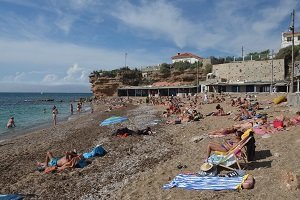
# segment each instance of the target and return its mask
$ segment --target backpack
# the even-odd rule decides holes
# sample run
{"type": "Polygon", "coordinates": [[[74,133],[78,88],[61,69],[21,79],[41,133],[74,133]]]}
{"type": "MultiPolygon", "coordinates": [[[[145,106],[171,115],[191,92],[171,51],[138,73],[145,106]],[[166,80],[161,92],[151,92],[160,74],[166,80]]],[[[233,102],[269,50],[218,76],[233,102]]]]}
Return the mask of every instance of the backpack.
{"type": "Polygon", "coordinates": [[[255,158],[255,150],[256,146],[255,143],[255,139],[253,135],[253,132],[251,131],[249,136],[253,136],[251,138],[246,145],[246,152],[248,161],[253,161],[255,158]]]}

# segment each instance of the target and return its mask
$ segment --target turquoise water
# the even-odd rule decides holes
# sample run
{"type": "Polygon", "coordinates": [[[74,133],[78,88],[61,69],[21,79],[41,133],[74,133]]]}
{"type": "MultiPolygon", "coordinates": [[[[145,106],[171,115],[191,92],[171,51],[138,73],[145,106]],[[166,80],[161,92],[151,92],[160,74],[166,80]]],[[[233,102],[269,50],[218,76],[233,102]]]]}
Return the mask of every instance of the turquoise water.
{"type": "MultiPolygon", "coordinates": [[[[72,103],[74,108],[74,113],[76,113],[77,101],[81,98],[89,98],[93,95],[89,93],[28,93],[0,93],[0,136],[23,130],[28,128],[33,128],[36,126],[52,122],[52,107],[55,105],[58,109],[59,112],[58,117],[58,122],[65,119],[71,115],[70,110],[70,103],[72,103]],[[14,117],[15,121],[16,127],[12,129],[7,129],[6,126],[7,122],[10,117],[14,117]]],[[[83,110],[86,111],[90,109],[89,104],[84,104],[83,110]]]]}

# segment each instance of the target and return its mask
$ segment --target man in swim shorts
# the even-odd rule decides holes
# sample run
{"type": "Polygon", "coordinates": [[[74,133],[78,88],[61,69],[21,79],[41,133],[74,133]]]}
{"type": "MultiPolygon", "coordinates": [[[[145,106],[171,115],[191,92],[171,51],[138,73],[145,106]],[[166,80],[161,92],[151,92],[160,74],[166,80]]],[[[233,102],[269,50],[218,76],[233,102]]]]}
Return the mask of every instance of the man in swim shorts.
{"type": "Polygon", "coordinates": [[[71,161],[71,159],[79,155],[75,152],[73,151],[71,152],[65,152],[65,156],[61,157],[62,158],[54,157],[52,153],[53,152],[47,152],[45,160],[46,161],[42,163],[38,162],[38,166],[45,167],[50,167],[52,166],[61,167],[67,163],[71,161]]]}

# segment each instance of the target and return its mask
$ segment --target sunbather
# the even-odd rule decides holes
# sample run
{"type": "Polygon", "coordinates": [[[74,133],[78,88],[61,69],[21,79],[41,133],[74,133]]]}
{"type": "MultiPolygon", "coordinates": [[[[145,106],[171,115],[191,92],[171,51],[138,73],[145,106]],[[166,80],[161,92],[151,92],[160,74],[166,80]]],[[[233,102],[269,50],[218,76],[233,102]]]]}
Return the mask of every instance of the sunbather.
{"type": "Polygon", "coordinates": [[[222,128],[218,130],[213,131],[208,133],[209,136],[214,136],[212,137],[217,136],[224,136],[229,134],[234,133],[238,130],[237,129],[233,127],[229,127],[227,128],[222,128]]]}
{"type": "Polygon", "coordinates": [[[241,137],[243,134],[243,132],[241,131],[237,131],[234,138],[230,140],[225,140],[223,144],[217,143],[209,143],[207,149],[207,155],[206,160],[208,159],[212,151],[215,151],[226,152],[233,148],[233,147],[237,146],[237,144],[241,141],[241,137]]]}
{"type": "Polygon", "coordinates": [[[247,110],[246,109],[244,106],[240,106],[240,114],[239,112],[235,118],[234,117],[235,122],[236,120],[240,121],[249,119],[253,117],[249,111],[247,110]]]}
{"type": "Polygon", "coordinates": [[[220,104],[217,104],[216,109],[218,110],[211,115],[216,116],[223,116],[227,115],[224,111],[223,107],[220,106],[220,104]]]}
{"type": "Polygon", "coordinates": [[[46,168],[47,167],[52,167],[52,166],[56,167],[60,170],[70,167],[74,167],[74,163],[71,162],[73,158],[77,158],[76,157],[80,158],[79,161],[82,157],[82,155],[78,155],[76,152],[72,151],[73,152],[65,152],[65,156],[58,158],[60,157],[54,157],[52,153],[53,152],[47,152],[45,160],[46,161],[41,163],[39,162],[36,164],[40,167],[46,168]]]}

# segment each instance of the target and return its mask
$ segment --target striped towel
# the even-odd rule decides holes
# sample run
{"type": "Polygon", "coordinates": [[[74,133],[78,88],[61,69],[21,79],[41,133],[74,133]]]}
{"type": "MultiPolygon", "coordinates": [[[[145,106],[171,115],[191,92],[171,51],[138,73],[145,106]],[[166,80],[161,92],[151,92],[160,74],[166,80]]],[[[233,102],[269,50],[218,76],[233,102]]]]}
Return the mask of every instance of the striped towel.
{"type": "Polygon", "coordinates": [[[162,189],[167,189],[174,188],[174,187],[187,189],[192,190],[240,190],[241,188],[242,183],[247,179],[248,175],[247,175],[240,177],[201,177],[196,175],[180,174],[179,174],[169,183],[164,185],[162,189]]]}

